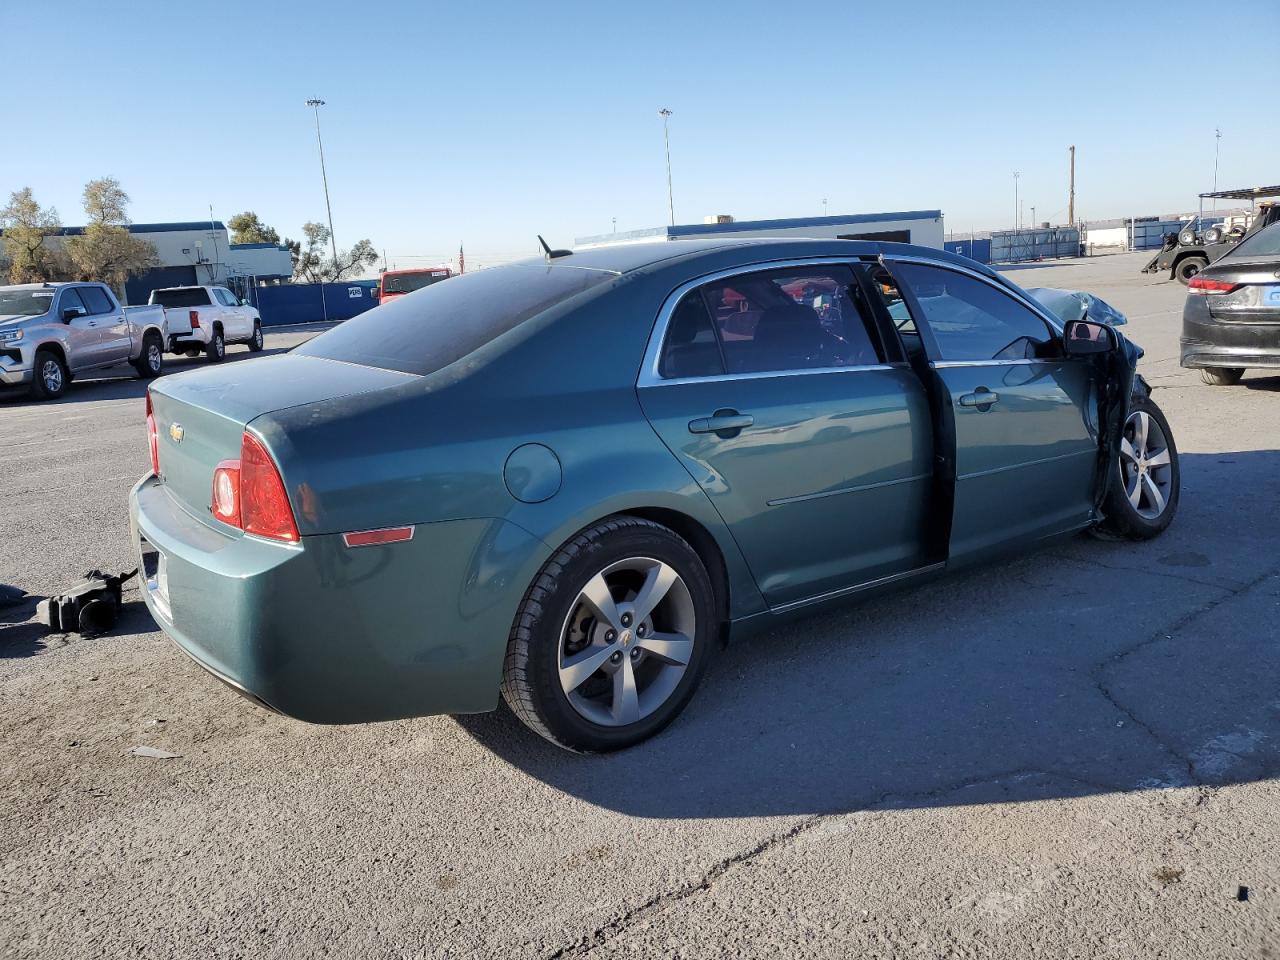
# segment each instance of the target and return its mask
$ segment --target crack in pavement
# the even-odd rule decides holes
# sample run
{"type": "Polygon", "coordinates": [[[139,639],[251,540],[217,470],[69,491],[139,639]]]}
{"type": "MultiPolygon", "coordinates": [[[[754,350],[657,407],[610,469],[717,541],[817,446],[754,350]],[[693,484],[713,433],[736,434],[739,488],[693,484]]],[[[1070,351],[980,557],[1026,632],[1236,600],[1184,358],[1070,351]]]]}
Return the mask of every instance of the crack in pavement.
{"type": "MultiPolygon", "coordinates": [[[[808,816],[784,831],[774,832],[750,847],[717,862],[697,880],[655,895],[576,940],[545,955],[545,960],[587,956],[633,927],[636,923],[661,912],[675,904],[710,890],[714,883],[730,871],[788,843],[824,823],[858,811],[845,811],[808,816]]],[[[1188,782],[1177,786],[1195,787],[1197,794],[1193,809],[1203,807],[1216,788],[1201,781],[1193,759],[1164,741],[1156,731],[1126,706],[1108,689],[1102,672],[1148,646],[1171,638],[1174,634],[1221,605],[1244,594],[1280,574],[1280,565],[1267,570],[1239,588],[1207,583],[1170,573],[1156,574],[1219,589],[1224,594],[1206,602],[1145,639],[1099,662],[1090,672],[1091,681],[1109,704],[1187,768],[1188,782]]],[[[976,786],[1032,776],[1051,777],[1080,784],[1102,792],[1121,790],[1126,786],[1087,780],[1075,775],[1041,768],[1023,767],[1012,770],[968,777],[922,791],[903,793],[887,792],[861,806],[862,812],[895,809],[891,804],[937,798],[976,786]]],[[[1129,572],[1145,572],[1082,559],[1078,562],[1129,572]]],[[[1199,825],[1192,814],[1193,828],[1199,825]]],[[[1080,559],[1062,555],[1061,559],[1080,559]]]]}

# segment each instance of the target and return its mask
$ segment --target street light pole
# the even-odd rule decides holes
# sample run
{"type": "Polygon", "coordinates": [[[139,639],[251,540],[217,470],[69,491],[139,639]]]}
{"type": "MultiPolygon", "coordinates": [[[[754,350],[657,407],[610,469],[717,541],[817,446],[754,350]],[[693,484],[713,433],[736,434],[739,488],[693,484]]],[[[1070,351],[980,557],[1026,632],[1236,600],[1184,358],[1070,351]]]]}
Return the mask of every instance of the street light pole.
{"type": "Polygon", "coordinates": [[[1020,223],[1020,208],[1018,196],[1020,173],[1014,170],[1013,175],[1015,191],[1015,221],[1014,228],[1015,232],[1019,229],[1020,223]]]}
{"type": "Polygon", "coordinates": [[[670,154],[669,143],[669,130],[668,121],[673,112],[666,108],[661,108],[658,113],[663,117],[664,129],[664,141],[666,153],[667,174],[668,184],[669,215],[671,226],[675,225],[670,154]]]}
{"type": "Polygon", "coordinates": [[[319,107],[325,105],[325,100],[313,98],[306,101],[306,105],[312,107],[315,113],[316,130],[322,174],[330,234],[331,246],[335,269],[336,271],[338,261],[336,243],[336,239],[334,235],[332,215],[325,166],[323,148],[318,111],[319,107]]]}
{"type": "MultiPolygon", "coordinates": [[[[1215,155],[1213,185],[1213,192],[1217,193],[1218,183],[1219,156],[1221,135],[1220,128],[1215,128],[1215,155]]],[[[1213,200],[1212,210],[1216,211],[1216,196],[1213,200]]]]}

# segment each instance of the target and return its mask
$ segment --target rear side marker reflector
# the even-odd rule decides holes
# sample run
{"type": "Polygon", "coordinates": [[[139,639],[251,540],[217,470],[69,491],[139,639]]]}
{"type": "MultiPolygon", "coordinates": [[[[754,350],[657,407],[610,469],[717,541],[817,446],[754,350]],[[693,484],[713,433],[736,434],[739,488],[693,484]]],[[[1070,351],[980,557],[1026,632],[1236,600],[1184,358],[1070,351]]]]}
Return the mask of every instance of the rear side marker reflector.
{"type": "Polygon", "coordinates": [[[399,527],[343,533],[344,544],[349,548],[378,545],[408,541],[412,539],[414,534],[414,526],[399,527]]]}

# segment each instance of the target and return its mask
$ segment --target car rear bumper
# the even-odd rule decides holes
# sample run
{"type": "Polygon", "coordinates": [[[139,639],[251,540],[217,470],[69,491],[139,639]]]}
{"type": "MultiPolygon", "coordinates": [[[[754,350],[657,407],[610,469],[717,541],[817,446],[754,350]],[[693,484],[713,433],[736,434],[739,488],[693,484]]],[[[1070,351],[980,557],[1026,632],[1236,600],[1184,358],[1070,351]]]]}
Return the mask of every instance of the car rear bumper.
{"type": "Polygon", "coordinates": [[[1180,365],[1185,368],[1221,367],[1256,368],[1280,368],[1280,314],[1274,320],[1222,321],[1211,316],[1204,297],[1190,296],[1184,312],[1182,333],[1180,341],[1180,365]]]}
{"type": "Polygon", "coordinates": [[[546,553],[544,545],[522,529],[502,520],[460,520],[418,525],[411,541],[372,547],[347,549],[340,535],[307,536],[299,545],[284,545],[249,536],[230,536],[191,516],[153,475],[138,482],[130,496],[131,525],[146,575],[142,589],[147,606],[164,632],[200,665],[241,694],[277,712],[313,723],[366,722],[432,714],[480,712],[495,708],[508,634],[524,590],[546,553]]]}

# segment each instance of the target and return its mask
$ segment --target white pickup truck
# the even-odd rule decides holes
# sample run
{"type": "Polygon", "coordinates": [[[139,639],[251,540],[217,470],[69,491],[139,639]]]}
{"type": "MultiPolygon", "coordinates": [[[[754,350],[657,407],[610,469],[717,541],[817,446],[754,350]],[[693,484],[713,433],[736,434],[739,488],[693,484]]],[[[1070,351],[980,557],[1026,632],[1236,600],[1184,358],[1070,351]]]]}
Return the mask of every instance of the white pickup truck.
{"type": "Polygon", "coordinates": [[[155,306],[122,307],[109,287],[101,283],[72,282],[0,286],[0,387],[28,386],[34,398],[50,399],[62,396],[72,378],[86,372],[127,362],[132,364],[140,377],[149,378],[161,374],[164,344],[168,335],[164,312],[155,306]]]}
{"type": "Polygon", "coordinates": [[[259,312],[244,300],[238,300],[231,291],[222,286],[184,286],[153,290],[148,302],[164,309],[169,332],[168,350],[193,357],[203,350],[211,362],[221,362],[228,343],[245,343],[253,353],[263,350],[263,336],[259,312]]]}

